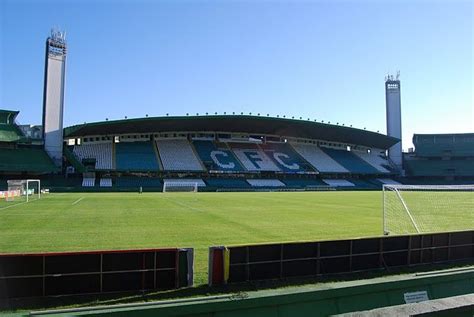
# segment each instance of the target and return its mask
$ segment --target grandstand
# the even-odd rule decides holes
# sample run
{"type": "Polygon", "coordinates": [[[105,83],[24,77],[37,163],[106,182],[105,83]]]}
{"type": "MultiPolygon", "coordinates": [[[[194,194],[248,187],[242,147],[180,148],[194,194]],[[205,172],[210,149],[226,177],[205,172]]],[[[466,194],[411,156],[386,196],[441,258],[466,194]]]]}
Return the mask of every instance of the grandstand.
{"type": "Polygon", "coordinates": [[[22,138],[21,137],[17,130],[13,126],[5,124],[0,124],[0,139],[4,142],[14,142],[18,141],[22,138]]]}
{"type": "Polygon", "coordinates": [[[260,146],[268,156],[268,157],[272,158],[274,162],[278,165],[280,169],[286,173],[302,173],[307,172],[314,171],[310,164],[303,159],[290,145],[286,143],[274,142],[269,142],[260,146]]]}
{"type": "Polygon", "coordinates": [[[301,144],[297,143],[293,145],[293,146],[298,153],[304,158],[318,171],[322,173],[348,173],[349,171],[328,155],[319,147],[315,145],[311,144],[301,144]]]}
{"type": "Polygon", "coordinates": [[[341,189],[379,189],[383,184],[429,182],[431,178],[455,182],[465,182],[474,177],[474,134],[426,135],[415,135],[413,140],[416,147],[416,152],[405,154],[404,163],[408,179],[401,178],[396,167],[386,155],[386,150],[398,140],[377,133],[346,127],[301,120],[239,115],[180,117],[160,117],[100,122],[67,127],[64,132],[63,165],[62,170],[57,168],[37,141],[25,136],[14,121],[19,112],[2,110],[0,114],[0,169],[6,178],[20,173],[27,175],[42,174],[44,182],[54,190],[71,190],[77,187],[106,190],[135,190],[140,189],[162,191],[164,179],[197,181],[201,191],[230,190],[242,191],[268,189],[281,190],[317,190],[326,188],[341,189]],[[72,186],[50,176],[56,172],[81,181],[72,186]]]}
{"type": "Polygon", "coordinates": [[[470,157],[474,156],[474,133],[467,133],[463,134],[415,134],[413,137],[413,143],[415,146],[416,152],[419,157],[470,157]]]}
{"type": "Polygon", "coordinates": [[[238,158],[247,171],[280,171],[279,167],[267,156],[267,154],[259,148],[258,144],[248,143],[231,143],[230,145],[237,158],[238,158]]]}
{"type": "Polygon", "coordinates": [[[58,171],[49,157],[42,147],[37,145],[30,139],[26,137],[16,124],[16,118],[19,112],[18,111],[0,110],[0,174],[12,175],[16,175],[24,173],[37,174],[46,174],[58,171]]]}
{"type": "MultiPolygon", "coordinates": [[[[113,170],[113,160],[112,149],[113,145],[109,140],[108,142],[90,143],[86,143],[79,145],[74,146],[73,152],[77,157],[83,164],[87,164],[92,163],[93,167],[98,170],[113,170]]],[[[88,142],[88,138],[85,138],[84,142],[88,142]]]]}
{"type": "Polygon", "coordinates": [[[416,150],[412,153],[406,153],[404,157],[405,170],[407,171],[407,176],[413,177],[421,182],[429,181],[433,177],[446,180],[457,181],[461,181],[474,178],[474,133],[469,133],[465,134],[414,134],[413,141],[416,150]]]}
{"type": "Polygon", "coordinates": [[[365,161],[382,173],[390,173],[390,164],[386,158],[384,153],[379,153],[371,154],[373,153],[354,151],[353,153],[358,156],[365,161]]]}
{"type": "Polygon", "coordinates": [[[164,169],[170,171],[199,171],[204,170],[190,143],[185,139],[173,139],[169,140],[163,139],[157,139],[156,143],[158,150],[164,169]]]}
{"type": "Polygon", "coordinates": [[[376,174],[380,172],[363,160],[358,157],[358,156],[347,150],[341,150],[324,147],[320,148],[328,155],[336,161],[341,165],[345,167],[350,173],[363,174],[376,174]]]}
{"type": "Polygon", "coordinates": [[[153,142],[147,141],[149,142],[124,142],[116,143],[115,148],[115,154],[116,170],[125,171],[155,171],[160,169],[156,155],[153,142]]]}
{"type": "Polygon", "coordinates": [[[0,151],[2,174],[12,174],[19,173],[44,174],[43,180],[54,190],[71,190],[77,186],[81,188],[108,190],[136,190],[142,188],[149,190],[162,190],[165,179],[198,181],[200,190],[242,190],[281,189],[306,190],[326,188],[347,188],[370,189],[379,188],[382,184],[374,179],[381,178],[394,179],[398,172],[385,154],[386,150],[398,140],[377,133],[346,127],[301,120],[239,115],[180,117],[164,117],[98,122],[69,127],[64,130],[63,167],[56,166],[41,147],[41,139],[37,145],[24,136],[14,121],[19,112],[2,111],[0,129],[0,151]],[[50,175],[57,173],[82,181],[73,186],[50,175]],[[350,182],[358,178],[374,180],[367,185],[365,181],[350,182]]]}
{"type": "Polygon", "coordinates": [[[217,143],[213,141],[209,140],[194,140],[193,144],[199,156],[205,167],[209,171],[219,171],[236,172],[240,172],[244,170],[242,166],[235,156],[233,152],[229,149],[226,143],[217,143]]]}
{"type": "Polygon", "coordinates": [[[158,189],[162,187],[164,179],[198,180],[208,186],[200,186],[200,190],[224,190],[279,189],[315,189],[328,187],[341,188],[351,184],[352,188],[368,189],[378,188],[373,183],[369,186],[362,181],[355,184],[343,179],[360,178],[395,177],[398,172],[385,154],[386,149],[398,140],[376,133],[347,127],[300,120],[240,115],[210,116],[146,118],[100,122],[73,126],[65,129],[65,142],[73,147],[72,155],[65,150],[66,165],[80,173],[84,171],[95,173],[98,180],[104,172],[112,181],[112,188],[124,188],[127,183],[132,189],[138,186],[158,189]],[[159,184],[155,182],[150,186],[139,186],[141,177],[162,180],[159,184]],[[322,179],[340,178],[330,185],[322,179]]]}

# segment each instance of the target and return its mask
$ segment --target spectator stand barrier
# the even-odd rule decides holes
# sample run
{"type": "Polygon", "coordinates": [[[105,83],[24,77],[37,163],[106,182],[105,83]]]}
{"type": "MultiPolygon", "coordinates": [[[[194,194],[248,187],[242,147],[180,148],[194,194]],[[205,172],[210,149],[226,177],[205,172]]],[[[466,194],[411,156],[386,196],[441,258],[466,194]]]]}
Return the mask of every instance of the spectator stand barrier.
{"type": "Polygon", "coordinates": [[[458,261],[474,261],[474,231],[461,231],[457,232],[394,236],[327,241],[250,245],[226,247],[220,246],[209,248],[209,285],[219,285],[231,283],[310,276],[322,277],[333,274],[346,274],[392,268],[398,268],[439,263],[448,263],[458,261]]]}
{"type": "Polygon", "coordinates": [[[167,290],[193,286],[193,249],[189,248],[183,249],[172,248],[164,249],[125,250],[47,253],[11,254],[0,254],[0,299],[7,299],[27,297],[74,295],[117,292],[167,290]]]}

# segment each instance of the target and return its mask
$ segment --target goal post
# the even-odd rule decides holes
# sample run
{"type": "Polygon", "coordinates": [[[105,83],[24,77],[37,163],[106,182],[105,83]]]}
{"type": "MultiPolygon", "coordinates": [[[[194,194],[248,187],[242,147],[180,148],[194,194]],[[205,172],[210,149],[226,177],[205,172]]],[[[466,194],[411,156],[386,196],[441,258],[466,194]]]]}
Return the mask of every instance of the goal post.
{"type": "Polygon", "coordinates": [[[474,230],[474,185],[389,185],[383,185],[383,234],[388,235],[427,233],[466,230],[474,230]]]}
{"type": "Polygon", "coordinates": [[[197,182],[175,181],[165,181],[163,185],[163,192],[198,192],[198,184],[197,182]]]}
{"type": "Polygon", "coordinates": [[[34,200],[41,198],[41,181],[38,179],[25,179],[21,180],[7,180],[8,189],[5,195],[6,201],[12,201],[19,200],[28,202],[34,200]]]}

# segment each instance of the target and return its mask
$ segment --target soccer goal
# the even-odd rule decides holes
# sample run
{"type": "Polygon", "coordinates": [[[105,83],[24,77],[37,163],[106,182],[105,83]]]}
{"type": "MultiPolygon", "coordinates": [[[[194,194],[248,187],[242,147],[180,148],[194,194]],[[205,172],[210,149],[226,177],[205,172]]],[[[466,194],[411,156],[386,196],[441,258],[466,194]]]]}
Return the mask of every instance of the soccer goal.
{"type": "Polygon", "coordinates": [[[27,179],[25,180],[7,180],[8,190],[5,196],[5,201],[25,201],[27,202],[41,198],[41,184],[40,180],[36,179],[27,179]]]}
{"type": "Polygon", "coordinates": [[[198,183],[196,182],[189,182],[165,181],[163,187],[163,192],[198,192],[198,183]]]}
{"type": "Polygon", "coordinates": [[[442,232],[451,231],[469,230],[474,229],[474,185],[383,185],[383,230],[384,234],[408,234],[442,232]]]}

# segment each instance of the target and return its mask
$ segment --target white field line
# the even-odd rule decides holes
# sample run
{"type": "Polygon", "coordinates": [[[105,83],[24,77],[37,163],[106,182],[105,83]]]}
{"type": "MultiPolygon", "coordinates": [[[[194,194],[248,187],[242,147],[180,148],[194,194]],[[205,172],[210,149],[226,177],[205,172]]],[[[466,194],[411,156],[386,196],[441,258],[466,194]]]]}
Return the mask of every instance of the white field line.
{"type": "Polygon", "coordinates": [[[71,204],[71,205],[75,205],[85,198],[86,197],[82,197],[78,199],[71,204]]]}
{"type": "Polygon", "coordinates": [[[3,210],[13,207],[25,204],[26,202],[27,204],[26,200],[25,202],[23,202],[15,204],[0,208],[0,210],[3,210]]]}
{"type": "Polygon", "coordinates": [[[202,210],[195,207],[189,205],[185,203],[174,200],[168,197],[163,196],[159,196],[159,197],[164,199],[172,203],[185,208],[195,211],[202,212],[202,210]]]}

